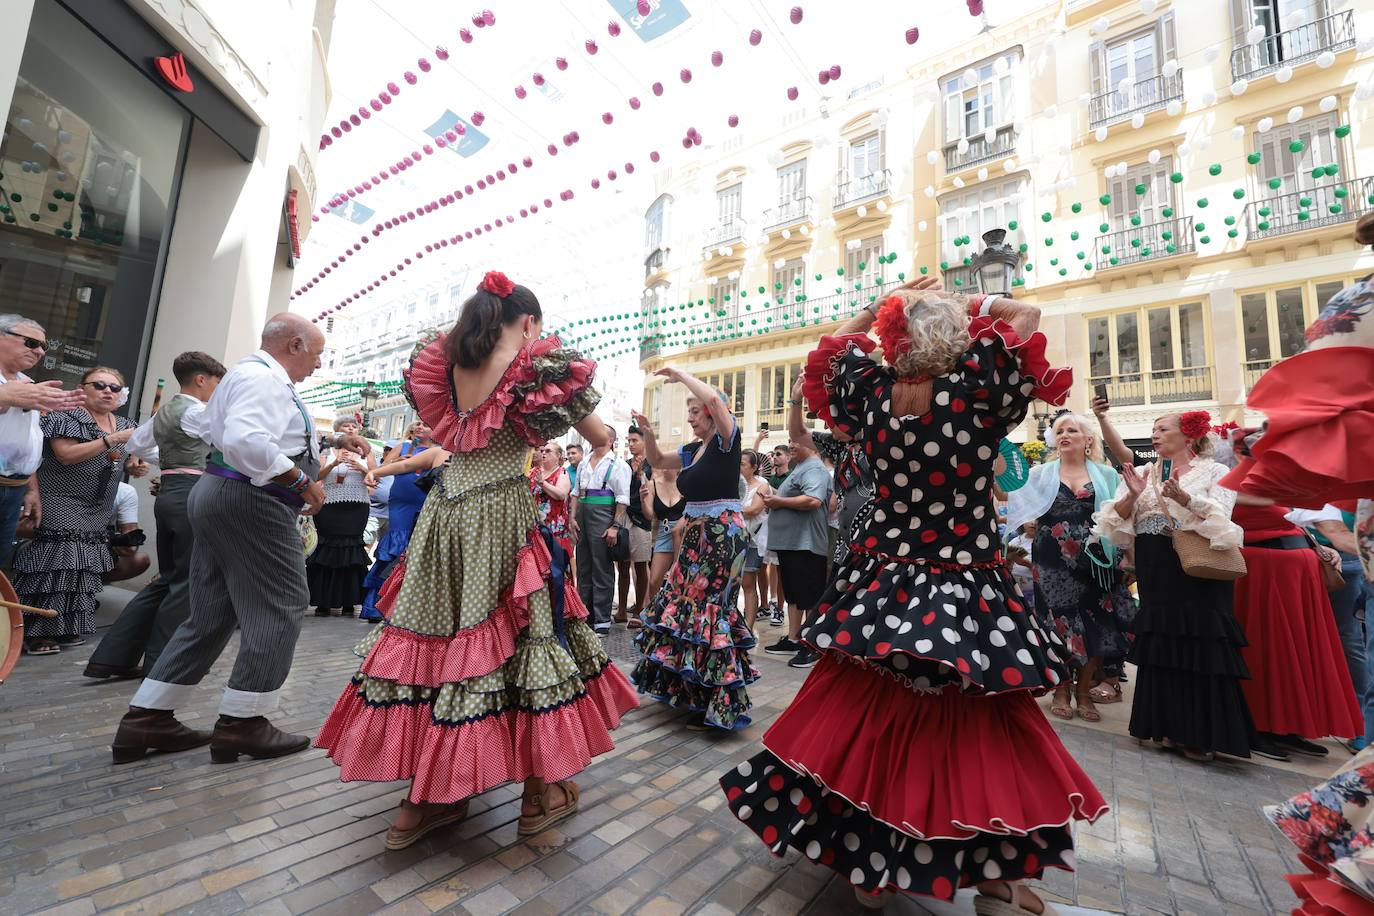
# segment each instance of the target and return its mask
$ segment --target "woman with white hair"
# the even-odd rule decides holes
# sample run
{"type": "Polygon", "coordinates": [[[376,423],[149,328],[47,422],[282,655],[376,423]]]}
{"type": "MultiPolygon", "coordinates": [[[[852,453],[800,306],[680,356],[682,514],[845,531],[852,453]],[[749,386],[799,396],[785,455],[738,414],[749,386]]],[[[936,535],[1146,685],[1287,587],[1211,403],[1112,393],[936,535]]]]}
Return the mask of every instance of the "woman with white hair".
{"type": "MultiPolygon", "coordinates": [[[[365,476],[377,466],[370,449],[366,457],[345,449],[336,449],[328,463],[320,470],[319,480],[324,484],[325,504],[316,517],[319,545],[306,561],[311,604],[315,606],[317,616],[328,617],[333,609],[339,609],[343,617],[354,617],[356,606],[364,602],[364,580],[369,564],[363,541],[370,505],[365,476]]],[[[357,434],[360,426],[351,418],[339,418],[332,424],[335,431],[346,435],[357,434]]]]}
{"type": "Polygon", "coordinates": [[[1129,647],[1127,634],[1136,606],[1117,565],[1115,547],[1108,541],[1093,537],[1093,514],[1116,493],[1121,478],[1103,459],[1102,439],[1094,422],[1079,414],[1067,412],[1055,417],[1045,439],[1056,450],[1053,459],[1032,469],[1027,484],[1009,494],[1007,524],[1009,532],[1032,520],[1038,523],[1032,553],[1036,609],[1066,645],[1074,677],[1055,687],[1050,713],[1066,721],[1075,717],[1070,698],[1076,702],[1078,716],[1091,723],[1102,719],[1091,692],[1104,659],[1124,659],[1129,647]]]}
{"type": "Polygon", "coordinates": [[[849,880],[864,903],[881,907],[885,889],[950,900],[961,886],[978,886],[975,908],[981,916],[1022,916],[1050,909],[1019,881],[1040,877],[1047,867],[1073,869],[1071,822],[1096,819],[1107,809],[1102,797],[1056,736],[1034,699],[1063,682],[1062,647],[1023,602],[1000,555],[993,493],[994,465],[1001,439],[1025,418],[1032,397],[1061,403],[1072,381],[1069,372],[1048,367],[1036,308],[1005,300],[924,292],[928,279],[865,308],[809,356],[803,389],[809,404],[831,427],[855,437],[872,459],[875,491],[870,511],[856,526],[848,558],[838,565],[804,640],[824,654],[793,702],[762,738],[766,749],[721,778],[731,810],[779,856],[790,846],[849,880]],[[876,343],[864,333],[875,321],[887,366],[868,357],[876,343]]]}

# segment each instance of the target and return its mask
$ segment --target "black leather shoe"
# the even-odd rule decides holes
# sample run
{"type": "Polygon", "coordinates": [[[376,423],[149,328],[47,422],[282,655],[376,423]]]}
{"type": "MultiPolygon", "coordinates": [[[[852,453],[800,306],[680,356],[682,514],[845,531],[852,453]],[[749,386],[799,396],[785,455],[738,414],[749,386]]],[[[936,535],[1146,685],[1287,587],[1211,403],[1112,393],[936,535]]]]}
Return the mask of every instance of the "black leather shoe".
{"type": "Polygon", "coordinates": [[[118,680],[140,678],[144,677],[144,670],[138,666],[128,667],[109,665],[89,661],[83,672],[83,676],[96,679],[104,679],[113,678],[118,680]]]}
{"type": "Polygon", "coordinates": [[[243,718],[221,715],[216,723],[210,742],[211,760],[216,763],[235,763],[242,754],[256,759],[268,759],[296,753],[309,747],[310,739],[306,736],[288,734],[278,729],[262,716],[243,718]]]}
{"type": "Polygon", "coordinates": [[[212,740],[211,732],[191,729],[179,722],[171,710],[151,710],[132,706],[121,720],[112,745],[113,763],[118,764],[132,762],[142,758],[149,752],[177,752],[203,746],[212,740]]]}

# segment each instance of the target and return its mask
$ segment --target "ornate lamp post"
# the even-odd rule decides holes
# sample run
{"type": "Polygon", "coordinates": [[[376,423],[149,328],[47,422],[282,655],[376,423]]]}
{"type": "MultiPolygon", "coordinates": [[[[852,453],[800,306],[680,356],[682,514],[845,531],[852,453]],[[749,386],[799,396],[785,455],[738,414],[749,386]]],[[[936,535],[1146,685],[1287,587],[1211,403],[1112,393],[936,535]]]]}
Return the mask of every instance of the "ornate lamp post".
{"type": "Polygon", "coordinates": [[[986,232],[981,236],[986,248],[971,258],[971,266],[981,293],[1009,296],[1012,286],[1012,282],[1023,256],[1019,249],[1005,242],[1006,229],[997,228],[986,232]]]}
{"type": "Polygon", "coordinates": [[[371,414],[375,409],[381,393],[375,388],[373,383],[369,380],[359,394],[361,404],[362,424],[365,428],[370,426],[371,414]]]}

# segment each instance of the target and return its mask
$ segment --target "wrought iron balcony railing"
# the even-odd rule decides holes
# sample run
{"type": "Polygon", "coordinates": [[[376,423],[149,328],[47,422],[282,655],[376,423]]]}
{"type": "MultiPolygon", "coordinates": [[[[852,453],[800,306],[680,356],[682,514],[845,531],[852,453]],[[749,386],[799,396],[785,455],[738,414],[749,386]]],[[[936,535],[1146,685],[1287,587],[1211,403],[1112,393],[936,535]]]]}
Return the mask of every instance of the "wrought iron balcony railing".
{"type": "Polygon", "coordinates": [[[1090,127],[1095,128],[1128,119],[1137,113],[1145,113],[1165,107],[1170,101],[1183,98],[1183,77],[1181,70],[1169,78],[1161,74],[1135,83],[1125,92],[1115,89],[1092,97],[1090,104],[1090,127]]]}
{"type": "Polygon", "coordinates": [[[807,196],[781,202],[778,207],[765,211],[763,220],[766,232],[770,232],[790,226],[810,219],[814,211],[814,201],[812,197],[807,196]]]}
{"type": "Polygon", "coordinates": [[[890,193],[891,173],[885,168],[862,177],[848,178],[843,172],[835,194],[834,205],[836,209],[847,208],[858,204],[863,201],[890,193]]]}
{"type": "Polygon", "coordinates": [[[645,274],[646,278],[663,269],[665,264],[668,253],[668,249],[663,247],[658,247],[645,259],[645,274]]]}
{"type": "Polygon", "coordinates": [[[946,172],[951,173],[975,167],[991,161],[1008,157],[1016,151],[1016,136],[1014,128],[1010,125],[1004,125],[996,130],[995,138],[989,143],[984,133],[967,138],[968,146],[966,152],[960,153],[958,141],[944,146],[945,168],[946,172]]]}
{"type": "Polygon", "coordinates": [[[1347,9],[1288,30],[1276,32],[1266,36],[1256,43],[1234,48],[1231,60],[1233,79],[1254,79],[1274,71],[1285,65],[1294,66],[1316,58],[1320,54],[1327,51],[1335,53],[1354,47],[1356,42],[1353,11],[1347,9]]]}
{"type": "Polygon", "coordinates": [[[705,246],[707,249],[730,244],[743,239],[745,234],[746,224],[743,220],[737,218],[721,222],[707,230],[705,246]]]}
{"type": "Polygon", "coordinates": [[[1370,198],[1374,191],[1374,178],[1364,177],[1315,187],[1259,199],[1248,204],[1245,209],[1248,237],[1252,240],[1282,235],[1293,232],[1319,228],[1354,220],[1371,208],[1370,198]]]}
{"type": "Polygon", "coordinates": [[[1108,270],[1145,261],[1194,251],[1192,221],[1184,216],[1172,219],[1138,227],[1134,226],[1104,235],[1096,236],[1097,270],[1108,270]]]}
{"type": "Polygon", "coordinates": [[[1205,401],[1213,398],[1213,366],[1196,366],[1176,369],[1156,370],[1146,373],[1138,372],[1091,378],[1089,383],[1094,386],[1101,384],[1108,388],[1108,397],[1112,404],[1121,406],[1175,403],[1189,401],[1205,401]]]}

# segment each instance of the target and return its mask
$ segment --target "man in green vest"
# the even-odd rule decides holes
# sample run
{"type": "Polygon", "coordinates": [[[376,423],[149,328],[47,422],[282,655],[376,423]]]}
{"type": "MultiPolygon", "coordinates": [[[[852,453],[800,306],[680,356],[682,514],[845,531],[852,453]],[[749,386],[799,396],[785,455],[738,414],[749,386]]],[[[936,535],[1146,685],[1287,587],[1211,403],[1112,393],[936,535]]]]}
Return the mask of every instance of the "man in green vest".
{"type": "Polygon", "coordinates": [[[154,509],[157,526],[158,576],[132,599],[96,648],[83,674],[96,679],[138,677],[151,668],[176,629],[190,613],[189,577],[193,538],[186,506],[192,488],[204,470],[209,448],[203,440],[186,432],[181,425],[186,414],[201,411],[227,370],[219,361],[201,351],[181,353],[173,362],[173,372],[181,391],[142,424],[129,443],[130,453],[161,466],[161,482],[154,509]]]}

